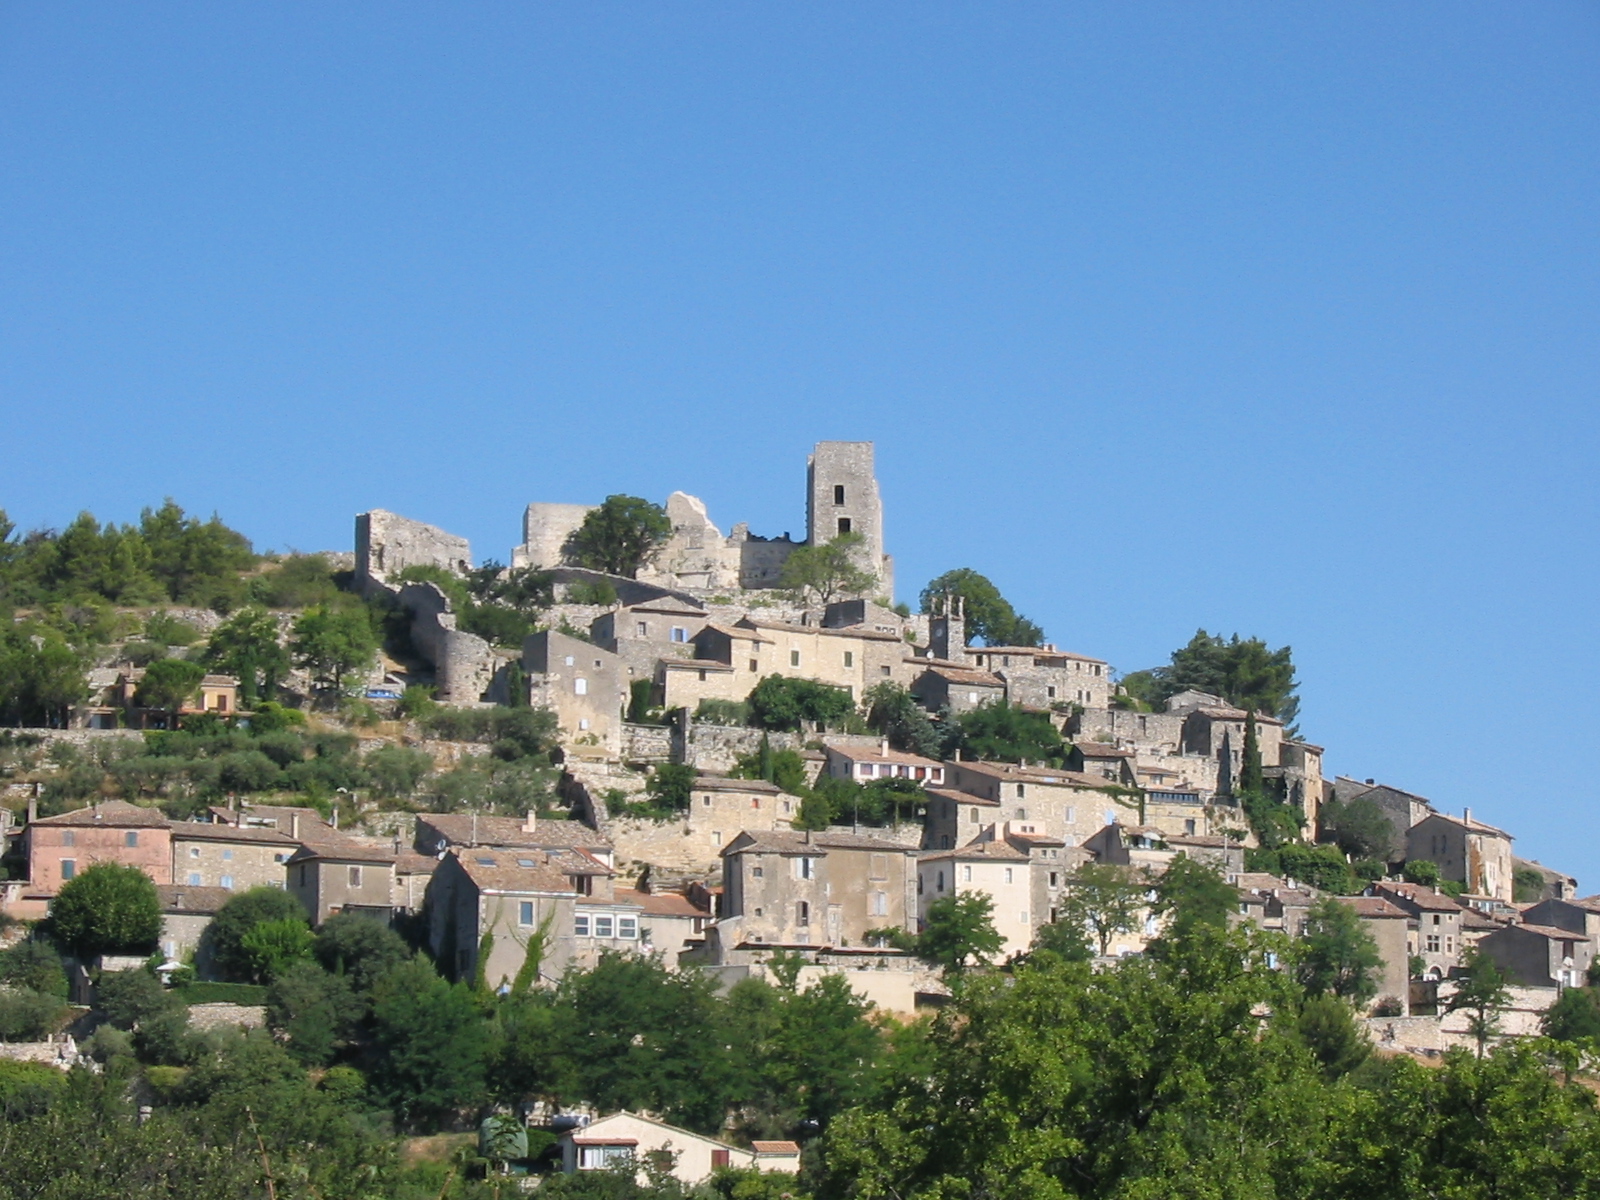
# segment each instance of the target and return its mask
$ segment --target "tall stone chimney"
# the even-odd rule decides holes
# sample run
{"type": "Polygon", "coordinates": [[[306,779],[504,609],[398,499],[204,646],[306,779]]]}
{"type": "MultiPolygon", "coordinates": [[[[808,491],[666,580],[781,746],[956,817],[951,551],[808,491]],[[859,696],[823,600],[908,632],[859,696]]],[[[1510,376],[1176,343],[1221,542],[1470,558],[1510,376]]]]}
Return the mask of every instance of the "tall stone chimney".
{"type": "Polygon", "coordinates": [[[535,832],[537,823],[537,816],[535,810],[530,809],[526,811],[522,831],[530,833],[535,832]]]}

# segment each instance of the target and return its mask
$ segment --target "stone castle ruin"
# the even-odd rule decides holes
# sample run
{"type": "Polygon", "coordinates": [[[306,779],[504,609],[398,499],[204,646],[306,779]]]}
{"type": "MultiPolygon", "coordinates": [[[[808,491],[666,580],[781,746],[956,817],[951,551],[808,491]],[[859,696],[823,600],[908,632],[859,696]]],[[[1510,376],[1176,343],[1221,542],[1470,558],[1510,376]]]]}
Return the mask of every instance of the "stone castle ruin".
{"type": "MultiPolygon", "coordinates": [[[[668,497],[665,507],[673,528],[669,539],[638,573],[639,581],[706,597],[775,587],[789,554],[801,546],[822,544],[845,532],[862,536],[861,565],[880,580],[882,597],[893,597],[892,559],[884,551],[882,505],[874,468],[873,442],[820,442],[807,460],[807,538],[796,542],[787,533],[774,539],[752,534],[745,522],[738,523],[724,536],[700,499],[679,490],[668,497]]],[[[525,509],[522,543],[511,551],[513,567],[537,566],[547,568],[569,565],[565,547],[594,505],[535,502],[525,509]]]]}

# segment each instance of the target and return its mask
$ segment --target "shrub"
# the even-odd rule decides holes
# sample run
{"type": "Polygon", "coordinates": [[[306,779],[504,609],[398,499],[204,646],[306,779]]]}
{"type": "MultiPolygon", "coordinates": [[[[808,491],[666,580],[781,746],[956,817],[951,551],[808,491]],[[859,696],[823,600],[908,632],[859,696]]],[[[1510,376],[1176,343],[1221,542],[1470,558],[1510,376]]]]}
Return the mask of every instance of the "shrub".
{"type": "Polygon", "coordinates": [[[252,983],[260,981],[260,959],[245,944],[246,937],[257,926],[269,922],[290,921],[305,925],[305,913],[300,903],[282,889],[271,887],[256,887],[229,899],[217,913],[203,936],[203,943],[218,971],[227,981],[252,983]]]}
{"type": "Polygon", "coordinates": [[[54,1030],[66,1008],[61,998],[26,989],[0,990],[0,1041],[39,1041],[54,1030]]]}
{"type": "Polygon", "coordinates": [[[803,724],[827,726],[840,723],[854,713],[854,705],[847,690],[812,681],[772,675],[761,680],[752,691],[748,700],[753,725],[772,730],[800,731],[803,724]]]}

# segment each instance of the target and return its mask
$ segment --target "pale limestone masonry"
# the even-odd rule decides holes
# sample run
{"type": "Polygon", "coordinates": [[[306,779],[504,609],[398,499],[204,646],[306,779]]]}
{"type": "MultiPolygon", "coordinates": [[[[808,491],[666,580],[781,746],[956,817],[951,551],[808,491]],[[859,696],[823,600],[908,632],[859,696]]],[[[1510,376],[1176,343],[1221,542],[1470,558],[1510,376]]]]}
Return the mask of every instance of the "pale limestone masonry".
{"type": "Polygon", "coordinates": [[[611,816],[605,830],[614,844],[619,874],[632,877],[647,873],[654,880],[669,875],[709,880],[721,876],[721,850],[743,830],[788,830],[800,801],[763,780],[738,780],[716,776],[702,776],[695,781],[689,810],[678,819],[660,821],[611,816]]]}
{"type": "Polygon", "coordinates": [[[511,566],[550,568],[564,564],[566,542],[581,525],[587,514],[597,506],[577,504],[534,503],[527,505],[523,520],[523,543],[512,551],[511,566]]]}
{"type": "Polygon", "coordinates": [[[878,578],[880,595],[893,602],[893,561],[885,552],[882,504],[875,473],[875,448],[872,442],[819,442],[808,460],[808,490],[807,521],[809,545],[823,545],[841,534],[854,533],[863,537],[859,564],[878,578]]]}
{"type": "Polygon", "coordinates": [[[448,599],[436,584],[426,582],[404,584],[397,593],[399,602],[411,618],[411,636],[414,648],[434,666],[436,697],[440,702],[458,705],[470,705],[487,699],[503,660],[484,638],[456,629],[456,618],[448,599]]]}
{"type": "Polygon", "coordinates": [[[355,579],[357,590],[366,595],[373,585],[387,582],[407,567],[420,565],[435,566],[462,576],[473,567],[469,542],[437,527],[403,517],[386,510],[376,509],[356,515],[355,524],[355,579]]]}

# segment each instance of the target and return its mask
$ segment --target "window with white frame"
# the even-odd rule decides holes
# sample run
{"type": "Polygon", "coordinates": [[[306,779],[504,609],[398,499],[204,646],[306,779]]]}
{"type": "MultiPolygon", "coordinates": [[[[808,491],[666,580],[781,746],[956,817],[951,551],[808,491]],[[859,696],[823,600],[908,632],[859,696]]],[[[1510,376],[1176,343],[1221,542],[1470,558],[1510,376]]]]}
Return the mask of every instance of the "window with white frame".
{"type": "Polygon", "coordinates": [[[608,914],[595,914],[593,920],[594,936],[598,938],[610,938],[614,936],[614,918],[608,914]]]}
{"type": "Polygon", "coordinates": [[[671,633],[670,640],[675,643],[683,643],[687,641],[687,631],[685,627],[671,627],[671,633]]]}
{"type": "Polygon", "coordinates": [[[574,936],[579,937],[586,937],[590,936],[590,918],[588,914],[580,913],[574,916],[574,936]]]}
{"type": "Polygon", "coordinates": [[[628,915],[619,915],[617,919],[617,938],[627,940],[634,940],[638,938],[639,934],[638,920],[636,916],[628,915]]]}
{"type": "Polygon", "coordinates": [[[574,681],[574,690],[575,694],[580,696],[587,695],[588,689],[588,682],[586,678],[582,677],[577,677],[574,681]]]}
{"type": "Polygon", "coordinates": [[[888,912],[888,893],[881,891],[876,891],[870,894],[870,916],[886,916],[888,912]]]}
{"type": "Polygon", "coordinates": [[[601,1146],[580,1146],[579,1170],[606,1170],[621,1167],[634,1160],[634,1147],[622,1145],[605,1145],[601,1146]]]}
{"type": "Polygon", "coordinates": [[[534,901],[520,901],[519,906],[519,924],[523,926],[530,926],[534,925],[535,908],[534,901]]]}
{"type": "Polygon", "coordinates": [[[816,878],[816,869],[818,860],[814,857],[804,856],[793,859],[793,873],[796,878],[809,880],[816,878]]]}

